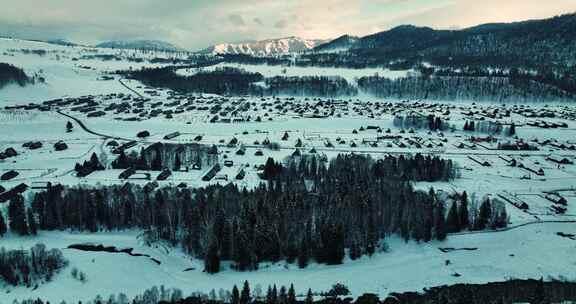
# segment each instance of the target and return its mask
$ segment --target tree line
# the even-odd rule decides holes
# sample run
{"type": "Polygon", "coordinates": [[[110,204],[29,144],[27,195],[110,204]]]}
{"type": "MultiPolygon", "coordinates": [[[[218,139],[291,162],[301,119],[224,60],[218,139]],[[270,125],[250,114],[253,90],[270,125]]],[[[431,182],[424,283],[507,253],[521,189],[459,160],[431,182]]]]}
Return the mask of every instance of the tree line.
{"type": "Polygon", "coordinates": [[[232,261],[232,268],[242,271],[257,269],[260,262],[286,260],[303,268],[313,261],[326,264],[341,264],[347,253],[351,260],[386,249],[385,236],[396,234],[407,240],[428,242],[433,239],[444,240],[448,233],[469,230],[495,229],[505,227],[508,220],[503,204],[487,199],[478,207],[475,201],[470,205],[466,194],[449,194],[431,189],[427,192],[414,190],[411,182],[451,180],[456,174],[451,161],[418,154],[413,157],[390,156],[377,160],[362,155],[341,155],[331,160],[329,165],[317,157],[292,157],[284,164],[269,159],[264,167],[263,178],[267,181],[254,189],[240,189],[233,184],[193,189],[172,186],[162,188],[149,184],[142,186],[129,184],[105,186],[94,188],[82,186],[68,187],[57,185],[35,195],[26,212],[22,196],[15,196],[10,202],[8,219],[12,232],[22,235],[33,233],[38,229],[47,230],[106,231],[140,228],[147,243],[163,241],[182,248],[192,256],[205,260],[205,271],[212,273],[219,272],[222,261],[232,261]]]}
{"type": "Polygon", "coordinates": [[[440,118],[442,117],[431,114],[427,116],[418,114],[410,114],[402,116],[400,115],[395,116],[393,121],[393,125],[398,128],[407,129],[413,128],[414,129],[427,129],[431,131],[443,131],[449,129],[450,125],[444,121],[440,118]]]}
{"type": "Polygon", "coordinates": [[[139,152],[133,151],[127,154],[123,151],[120,151],[119,155],[111,164],[112,168],[117,169],[123,169],[132,168],[138,170],[146,170],[159,171],[166,168],[172,170],[180,170],[194,165],[200,168],[213,165],[218,161],[218,149],[215,145],[211,146],[196,144],[178,144],[162,143],[158,142],[140,150],[139,152]]]}
{"type": "MultiPolygon", "coordinates": [[[[304,294],[297,294],[294,290],[294,285],[287,286],[268,286],[265,293],[259,284],[252,288],[247,281],[239,289],[236,285],[230,290],[220,289],[218,293],[214,289],[210,291],[194,292],[186,297],[180,289],[173,289],[162,286],[148,289],[131,299],[123,293],[116,295],[111,295],[106,298],[98,296],[84,304],[253,304],[401,304],[444,304],[448,303],[495,304],[530,303],[534,304],[565,303],[576,300],[576,283],[555,280],[549,281],[529,279],[525,280],[515,279],[502,282],[496,282],[481,284],[458,284],[447,286],[440,286],[426,289],[422,292],[394,292],[384,298],[372,293],[366,293],[356,298],[346,297],[338,297],[341,291],[346,291],[347,287],[341,284],[335,284],[329,292],[320,293],[314,292],[310,289],[304,294]]],[[[15,301],[14,304],[50,304],[40,299],[28,299],[30,300],[15,301]]]]}
{"type": "Polygon", "coordinates": [[[124,72],[130,77],[138,80],[150,86],[167,88],[184,93],[207,93],[225,95],[242,95],[265,96],[287,95],[296,96],[321,96],[325,97],[348,96],[354,96],[358,93],[356,88],[341,77],[309,76],[296,76],[292,77],[280,76],[265,78],[262,74],[249,72],[243,69],[228,67],[224,67],[209,71],[201,71],[189,76],[178,75],[175,71],[178,67],[164,67],[160,68],[145,68],[136,71],[124,72]]]}
{"type": "Polygon", "coordinates": [[[82,164],[80,163],[76,163],[74,169],[75,172],[77,177],[85,177],[89,175],[95,171],[98,171],[105,170],[105,168],[100,162],[96,154],[94,153],[90,156],[90,160],[85,160],[82,164]]]}
{"type": "Polygon", "coordinates": [[[379,76],[368,76],[358,79],[358,89],[363,92],[381,98],[414,99],[437,100],[464,100],[487,101],[510,102],[564,100],[568,101],[573,100],[574,94],[548,84],[531,80],[519,80],[514,78],[500,77],[474,77],[452,76],[433,76],[427,77],[411,76],[395,79],[391,79],[379,76]]]}
{"type": "MultiPolygon", "coordinates": [[[[340,264],[347,254],[353,259],[387,249],[383,238],[392,234],[398,234],[406,240],[427,241],[445,238],[448,231],[445,206],[449,199],[431,189],[427,192],[414,190],[410,181],[423,180],[431,181],[451,179],[454,173],[451,162],[434,158],[419,156],[412,159],[391,156],[379,161],[361,155],[341,155],[330,161],[329,167],[320,161],[292,161],[286,166],[276,166],[269,174],[267,182],[251,190],[239,188],[233,184],[193,189],[174,187],[158,188],[128,184],[92,188],[80,186],[70,187],[56,186],[35,195],[31,204],[34,217],[39,219],[38,226],[44,230],[65,229],[83,231],[116,230],[139,228],[143,230],[145,239],[149,243],[163,241],[182,248],[192,256],[204,259],[206,271],[212,273],[220,271],[221,261],[232,261],[232,268],[242,271],[257,269],[259,262],[286,260],[305,268],[311,261],[327,264],[340,264]]],[[[466,211],[474,206],[466,206],[466,211]]]]}

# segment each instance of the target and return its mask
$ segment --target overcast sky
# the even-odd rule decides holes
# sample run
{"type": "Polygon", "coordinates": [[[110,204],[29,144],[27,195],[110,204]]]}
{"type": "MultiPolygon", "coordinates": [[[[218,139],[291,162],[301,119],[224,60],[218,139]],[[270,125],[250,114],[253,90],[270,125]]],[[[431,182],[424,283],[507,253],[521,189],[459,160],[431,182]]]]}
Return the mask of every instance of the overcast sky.
{"type": "Polygon", "coordinates": [[[65,38],[72,41],[91,44],[105,40],[126,39],[153,39],[164,40],[192,50],[200,49],[216,43],[296,36],[323,39],[335,38],[343,34],[364,35],[388,29],[401,24],[411,24],[442,28],[461,28],[488,22],[506,22],[549,17],[560,14],[576,12],[576,0],[100,0],[96,1],[80,0],[3,0],[0,12],[0,35],[8,35],[22,38],[43,39],[65,38]]]}

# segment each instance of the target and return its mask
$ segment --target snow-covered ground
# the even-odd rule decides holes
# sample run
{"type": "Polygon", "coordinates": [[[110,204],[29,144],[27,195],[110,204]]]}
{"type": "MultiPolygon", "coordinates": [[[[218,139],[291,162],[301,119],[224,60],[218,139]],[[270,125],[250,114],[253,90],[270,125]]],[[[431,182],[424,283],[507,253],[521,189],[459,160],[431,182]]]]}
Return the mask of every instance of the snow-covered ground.
{"type": "Polygon", "coordinates": [[[260,73],[265,77],[284,76],[288,77],[295,76],[339,76],[344,78],[351,84],[355,84],[357,79],[362,77],[378,75],[382,77],[395,78],[405,77],[409,73],[415,73],[412,71],[395,71],[379,68],[354,69],[348,68],[316,67],[282,66],[283,65],[259,65],[241,64],[221,63],[216,65],[204,68],[187,68],[177,70],[177,73],[184,76],[194,75],[200,71],[212,71],[220,68],[231,67],[243,69],[249,72],[260,73]]]}
{"type": "Polygon", "coordinates": [[[130,296],[136,295],[153,286],[163,285],[182,289],[187,294],[196,291],[208,292],[214,288],[217,293],[220,288],[228,290],[247,279],[253,287],[260,285],[264,291],[269,284],[288,285],[294,282],[297,293],[305,293],[308,288],[318,291],[329,290],[332,284],[339,282],[349,286],[354,297],[367,292],[373,292],[384,296],[391,292],[420,290],[426,287],[466,282],[481,283],[517,278],[576,279],[575,259],[576,241],[558,236],[557,232],[576,233],[576,224],[547,223],[526,226],[504,232],[454,235],[444,242],[433,242],[426,244],[408,243],[396,238],[388,239],[389,251],[355,261],[346,260],[344,264],[335,266],[311,265],[305,269],[284,263],[262,265],[260,270],[253,272],[240,272],[226,270],[214,275],[204,274],[202,261],[188,258],[180,251],[161,247],[153,248],[142,245],[138,238],[138,232],[117,232],[92,234],[57,232],[42,232],[37,238],[25,238],[11,237],[2,240],[2,246],[9,248],[28,248],[37,243],[44,243],[50,248],[61,248],[70,265],[55,277],[53,282],[41,286],[35,290],[24,288],[6,288],[0,291],[1,303],[10,303],[14,299],[34,298],[39,297],[57,303],[63,299],[72,302],[92,299],[99,294],[105,296],[122,292],[130,296]],[[134,248],[134,253],[143,253],[161,261],[160,266],[146,257],[134,257],[122,254],[86,252],[64,248],[70,245],[88,242],[111,246],[134,248]],[[70,271],[74,266],[86,274],[87,282],[82,283],[72,278],[70,271]],[[454,251],[444,254],[439,248],[478,248],[471,251],[454,251]]]}
{"type": "MultiPolygon", "coordinates": [[[[8,237],[0,239],[0,245],[9,248],[26,248],[40,242],[54,248],[65,248],[73,243],[92,242],[121,247],[134,247],[134,252],[149,254],[163,263],[159,266],[148,259],[119,254],[81,252],[65,249],[64,253],[72,264],[52,281],[34,290],[23,288],[0,288],[0,304],[27,297],[41,297],[52,301],[92,299],[97,294],[124,293],[134,295],[155,285],[181,288],[187,292],[226,288],[248,279],[253,285],[286,284],[296,282],[298,291],[303,292],[309,287],[317,291],[327,290],[335,281],[349,285],[354,295],[372,291],[384,295],[390,292],[414,290],[436,285],[463,282],[485,282],[516,278],[565,277],[574,280],[576,241],[556,235],[557,232],[576,233],[576,224],[566,222],[576,220],[576,164],[558,165],[547,158],[552,154],[576,161],[576,151],[567,147],[576,144],[575,110],[573,105],[551,103],[547,105],[501,105],[496,103],[446,102],[403,102],[370,98],[331,100],[315,98],[260,98],[201,95],[182,96],[165,90],[152,90],[135,81],[100,80],[107,73],[115,70],[157,65],[147,62],[152,57],[164,55],[123,50],[99,49],[98,53],[118,56],[121,60],[104,61],[82,57],[97,52],[92,48],[59,46],[20,40],[0,39],[0,62],[7,62],[23,68],[27,73],[43,75],[47,83],[24,87],[8,86],[0,90],[0,153],[12,146],[20,155],[0,161],[0,175],[12,169],[21,173],[14,180],[1,182],[2,187],[9,188],[20,183],[53,182],[71,185],[124,183],[118,177],[120,171],[108,169],[78,179],[73,172],[74,164],[88,159],[93,152],[108,166],[115,156],[107,144],[114,138],[119,141],[137,140],[136,151],[155,142],[186,143],[195,142],[198,135],[203,136],[199,143],[219,146],[221,159],[233,160],[233,167],[223,169],[230,176],[246,166],[246,179],[235,182],[244,187],[253,187],[260,182],[256,167],[272,157],[280,161],[294,152],[297,139],[302,141],[301,152],[308,153],[313,149],[329,158],[341,153],[360,153],[379,158],[389,154],[433,154],[455,161],[461,175],[451,182],[415,183],[416,188],[427,190],[431,187],[448,192],[467,191],[473,203],[488,195],[494,198],[511,197],[529,204],[529,211],[522,211],[510,204],[506,205],[512,229],[508,231],[453,235],[444,243],[415,244],[389,238],[390,252],[336,266],[312,265],[304,270],[283,263],[262,266],[258,272],[241,273],[228,270],[215,275],[204,275],[202,262],[190,259],[176,248],[150,248],[140,243],[137,231],[89,234],[66,232],[41,232],[37,238],[8,237]],[[442,132],[402,129],[393,125],[394,116],[411,113],[440,116],[455,129],[442,132]],[[516,123],[516,137],[496,135],[496,142],[479,142],[472,147],[471,137],[487,138],[487,133],[462,131],[465,122],[470,120],[516,123]],[[3,107],[71,97],[69,104],[42,111],[35,109],[7,109],[3,107]],[[554,214],[544,193],[553,191],[567,198],[568,206],[565,215],[554,214]],[[518,140],[538,145],[539,151],[497,151],[497,143],[518,140]],[[78,110],[77,97],[89,94],[94,104],[89,112],[104,111],[105,116],[94,118],[78,110]],[[545,171],[543,177],[523,168],[509,166],[506,160],[512,158],[528,167],[545,171]],[[69,276],[73,266],[87,274],[88,280],[84,285],[69,276]],[[566,127],[546,128],[528,125],[543,120],[552,123],[567,123],[566,127]],[[478,250],[443,253],[437,247],[472,247],[478,250]],[[34,151],[21,146],[28,141],[40,141],[44,146],[34,151]],[[537,113],[551,111],[556,118],[529,117],[526,112],[537,113]],[[279,150],[269,150],[261,144],[266,140],[280,144],[279,150]],[[52,146],[62,140],[70,148],[57,152],[52,146]],[[106,110],[110,105],[127,104],[125,111],[106,110]],[[508,110],[511,116],[490,118],[488,114],[497,110],[499,115],[508,110]],[[468,156],[481,157],[491,165],[482,166],[468,156]],[[20,50],[48,49],[44,56],[20,50]],[[135,134],[145,129],[152,135],[140,140],[135,134]],[[182,135],[166,141],[163,136],[176,131],[182,135]],[[76,118],[95,134],[83,130],[78,122],[62,114],[76,118]],[[225,147],[232,138],[239,139],[237,147],[225,147]],[[73,132],[67,133],[65,125],[69,120],[74,124],[73,132]],[[245,156],[235,154],[241,145],[246,148],[245,156]],[[144,103],[134,92],[151,99],[144,103]],[[141,56],[142,62],[127,60],[141,56]],[[215,115],[220,116],[216,123],[210,123],[215,115]],[[153,110],[161,110],[159,115],[150,115],[153,110]],[[289,134],[288,140],[281,140],[285,133],[289,134]],[[254,155],[260,149],[264,156],[254,155]]],[[[378,69],[348,69],[237,65],[228,65],[261,73],[265,76],[341,76],[352,82],[355,78],[377,74],[400,78],[410,71],[396,72],[378,69]]],[[[201,171],[176,172],[160,185],[186,183],[193,188],[226,181],[201,181],[201,171]]],[[[179,70],[186,76],[198,70],[179,70]]],[[[0,205],[2,212],[6,215],[6,205],[0,205]]]]}
{"type": "Polygon", "coordinates": [[[0,38],[0,62],[9,63],[23,69],[29,75],[39,75],[45,78],[45,83],[37,83],[31,86],[21,87],[14,85],[10,85],[0,90],[0,102],[21,103],[27,103],[65,97],[77,97],[82,95],[116,93],[131,93],[116,80],[116,76],[111,80],[103,80],[102,75],[119,70],[138,69],[142,67],[156,67],[162,65],[146,61],[154,57],[165,58],[172,56],[177,56],[177,53],[153,52],[145,52],[133,50],[106,49],[76,46],[63,46],[40,42],[15,39],[0,38]],[[111,59],[107,60],[99,59],[106,56],[113,56],[122,60],[111,59]],[[139,57],[142,61],[128,60],[139,57]],[[38,53],[34,51],[45,51],[45,53],[38,53]]]}

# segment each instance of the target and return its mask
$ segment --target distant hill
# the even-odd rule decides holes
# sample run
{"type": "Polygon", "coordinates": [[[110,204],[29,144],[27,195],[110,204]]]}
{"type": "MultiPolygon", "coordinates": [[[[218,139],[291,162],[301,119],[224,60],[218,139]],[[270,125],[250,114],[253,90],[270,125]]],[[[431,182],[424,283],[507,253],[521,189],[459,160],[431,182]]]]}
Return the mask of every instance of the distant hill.
{"type": "Polygon", "coordinates": [[[237,43],[223,43],[214,45],[201,51],[201,53],[218,54],[242,54],[256,56],[265,56],[285,54],[298,53],[310,50],[327,41],[323,40],[305,39],[297,37],[285,37],[287,38],[272,39],[257,41],[252,41],[237,43]]]}
{"type": "Polygon", "coordinates": [[[332,52],[345,51],[349,49],[361,39],[358,37],[347,35],[343,35],[331,41],[321,44],[312,49],[316,52],[332,52]]]}
{"type": "Polygon", "coordinates": [[[115,41],[109,41],[101,43],[96,45],[96,47],[101,48],[126,49],[148,50],[165,51],[175,52],[178,51],[183,51],[185,50],[172,44],[164,41],[154,40],[130,40],[126,41],[120,40],[115,41]]]}
{"type": "Polygon", "coordinates": [[[477,61],[482,63],[527,65],[550,62],[557,64],[576,64],[576,18],[576,14],[569,14],[541,20],[533,20],[511,23],[496,23],[480,25],[460,30],[438,30],[427,27],[421,27],[410,25],[402,25],[395,28],[356,39],[346,35],[318,47],[314,50],[347,49],[356,54],[358,59],[373,62],[388,62],[395,59],[414,58],[437,60],[461,60],[466,63],[477,61]]]}
{"type": "Polygon", "coordinates": [[[41,41],[44,42],[57,45],[66,46],[81,46],[78,44],[65,39],[52,39],[50,40],[41,41]]]}

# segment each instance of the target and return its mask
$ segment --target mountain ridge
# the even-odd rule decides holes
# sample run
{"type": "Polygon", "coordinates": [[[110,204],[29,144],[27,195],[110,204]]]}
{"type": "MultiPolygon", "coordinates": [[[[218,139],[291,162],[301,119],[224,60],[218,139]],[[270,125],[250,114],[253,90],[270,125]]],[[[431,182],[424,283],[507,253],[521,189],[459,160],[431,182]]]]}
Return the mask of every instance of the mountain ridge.
{"type": "Polygon", "coordinates": [[[251,42],[229,43],[222,43],[213,45],[200,51],[200,53],[215,54],[242,54],[256,56],[262,56],[281,55],[294,53],[298,53],[311,50],[322,43],[326,42],[326,40],[316,39],[306,39],[294,36],[287,37],[268,39],[251,42]]]}
{"type": "Polygon", "coordinates": [[[137,40],[119,40],[107,41],[99,43],[94,47],[101,48],[126,49],[148,50],[165,51],[171,52],[184,51],[184,49],[177,46],[171,43],[159,40],[150,40],[141,39],[137,40]]]}

